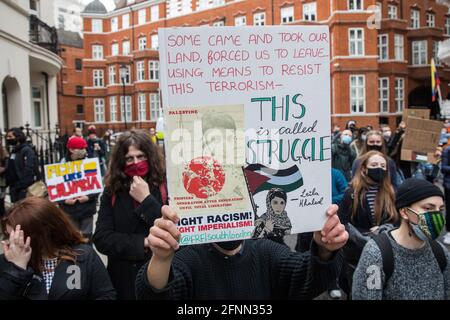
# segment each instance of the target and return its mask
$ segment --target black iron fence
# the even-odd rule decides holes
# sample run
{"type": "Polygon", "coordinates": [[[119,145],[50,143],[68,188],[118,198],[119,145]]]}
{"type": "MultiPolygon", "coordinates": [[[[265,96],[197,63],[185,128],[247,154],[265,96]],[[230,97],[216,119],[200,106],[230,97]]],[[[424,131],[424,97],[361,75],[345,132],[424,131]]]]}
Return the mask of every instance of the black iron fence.
{"type": "Polygon", "coordinates": [[[34,43],[58,55],[58,38],[56,28],[51,27],[44,22],[39,19],[36,15],[30,15],[29,20],[29,38],[30,42],[34,43]]]}

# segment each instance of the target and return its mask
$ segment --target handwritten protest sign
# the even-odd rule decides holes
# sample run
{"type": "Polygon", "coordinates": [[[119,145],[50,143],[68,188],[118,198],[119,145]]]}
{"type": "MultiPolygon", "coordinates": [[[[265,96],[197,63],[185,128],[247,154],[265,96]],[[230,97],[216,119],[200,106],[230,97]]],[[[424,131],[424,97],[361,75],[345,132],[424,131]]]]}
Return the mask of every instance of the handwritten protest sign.
{"type": "MultiPolygon", "coordinates": [[[[240,232],[244,228],[238,224],[232,225],[226,230],[242,236],[237,239],[313,231],[321,229],[326,219],[326,210],[331,201],[330,107],[329,32],[326,26],[281,26],[275,27],[159,28],[161,74],[160,83],[166,120],[169,110],[190,108],[200,106],[217,106],[244,105],[246,176],[248,190],[251,192],[255,216],[252,235],[240,232]]],[[[214,220],[237,219],[232,222],[246,222],[249,216],[239,214],[230,216],[226,213],[211,209],[209,219],[206,213],[201,220],[187,212],[180,214],[183,229],[199,236],[193,240],[189,233],[190,240],[186,244],[231,240],[220,238],[221,230],[217,230],[216,236],[202,237],[200,229],[208,226],[214,220]]],[[[169,182],[170,205],[180,195],[169,182]]],[[[168,170],[168,181],[182,181],[175,171],[168,170]]],[[[174,160],[166,148],[168,168],[174,160]]],[[[176,134],[166,127],[166,139],[172,139],[171,135],[176,134]]],[[[201,132],[192,139],[202,141],[201,132]]]]}
{"type": "Polygon", "coordinates": [[[48,190],[49,200],[54,202],[85,195],[100,193],[103,191],[103,185],[98,158],[90,158],[87,159],[63,163],[50,164],[45,166],[45,178],[48,190]]]}

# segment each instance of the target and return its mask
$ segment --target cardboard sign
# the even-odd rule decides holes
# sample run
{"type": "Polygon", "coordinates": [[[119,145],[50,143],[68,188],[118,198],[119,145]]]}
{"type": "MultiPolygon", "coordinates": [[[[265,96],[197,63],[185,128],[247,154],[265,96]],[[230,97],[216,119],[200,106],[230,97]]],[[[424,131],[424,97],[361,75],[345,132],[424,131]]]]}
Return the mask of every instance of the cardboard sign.
{"type": "MultiPolygon", "coordinates": [[[[325,26],[275,26],[253,27],[244,27],[192,28],[159,28],[162,101],[167,120],[173,110],[190,110],[199,106],[208,106],[217,113],[226,111],[230,106],[244,105],[245,143],[239,147],[245,148],[245,175],[254,207],[254,231],[250,234],[246,222],[249,216],[240,214],[241,208],[232,206],[210,218],[205,214],[179,213],[184,220],[181,243],[189,244],[242,239],[253,237],[275,236],[320,230],[326,219],[326,210],[331,203],[330,54],[329,29],[325,26]],[[209,228],[215,221],[230,222],[226,230],[216,230],[207,237],[199,229],[209,228]],[[218,239],[223,231],[233,234],[233,238],[218,239]],[[227,211],[233,211],[238,215],[230,217],[227,211]],[[194,240],[190,229],[197,235],[194,240]]],[[[175,197],[181,197],[184,191],[168,184],[171,206],[175,197]]],[[[180,186],[183,180],[179,172],[168,170],[168,181],[177,181],[180,186]]],[[[166,145],[167,168],[179,159],[171,159],[166,145]]],[[[201,128],[191,141],[204,139],[201,128]]],[[[172,139],[171,135],[180,134],[166,130],[165,140],[172,139]]],[[[238,182],[235,187],[244,190],[245,182],[238,182]]],[[[226,139],[222,139],[223,143],[234,143],[226,139]]]]}
{"type": "Polygon", "coordinates": [[[441,131],[443,127],[443,122],[438,121],[422,119],[409,116],[406,122],[406,129],[401,152],[401,160],[417,162],[429,162],[435,164],[437,160],[434,155],[439,142],[441,131]]]}
{"type": "Polygon", "coordinates": [[[430,109],[421,109],[407,108],[403,110],[403,114],[402,121],[404,121],[406,122],[408,117],[414,117],[424,119],[429,119],[430,117],[430,109]]]}
{"type": "Polygon", "coordinates": [[[45,178],[48,190],[49,200],[54,202],[68,199],[80,196],[101,193],[103,190],[103,185],[99,162],[99,158],[89,158],[87,159],[63,163],[50,164],[45,166],[45,178]]]}

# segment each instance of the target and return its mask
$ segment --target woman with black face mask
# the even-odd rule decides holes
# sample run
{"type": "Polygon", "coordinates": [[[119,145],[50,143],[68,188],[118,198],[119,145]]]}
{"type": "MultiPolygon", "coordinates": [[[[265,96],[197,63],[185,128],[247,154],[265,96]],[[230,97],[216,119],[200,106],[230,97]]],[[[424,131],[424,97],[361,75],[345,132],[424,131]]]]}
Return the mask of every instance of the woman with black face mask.
{"type": "Polygon", "coordinates": [[[360,158],[360,164],[344,196],[340,206],[338,214],[350,235],[350,239],[344,250],[347,265],[347,280],[350,285],[348,287],[343,284],[345,291],[350,292],[352,275],[357,264],[363,248],[367,241],[373,236],[384,230],[393,228],[392,224],[397,222],[397,214],[394,201],[394,189],[390,181],[389,172],[387,169],[388,158],[382,153],[378,151],[369,151],[360,158]]]}
{"type": "Polygon", "coordinates": [[[119,299],[135,300],[135,279],[139,269],[151,256],[151,251],[147,240],[148,230],[152,227],[155,220],[161,216],[161,206],[167,202],[164,161],[159,147],[152,142],[150,135],[142,130],[133,130],[122,133],[111,155],[107,173],[105,179],[105,189],[101,199],[96,228],[93,239],[98,251],[108,256],[108,270],[119,299]]]}
{"type": "Polygon", "coordinates": [[[380,131],[372,130],[367,133],[365,142],[362,149],[361,153],[357,159],[353,162],[352,169],[352,176],[355,176],[356,171],[361,162],[360,158],[368,152],[371,151],[377,151],[383,153],[383,155],[387,157],[387,170],[390,176],[391,182],[395,190],[401,183],[400,178],[397,172],[397,167],[394,161],[387,156],[385,141],[381,132],[380,131]]]}

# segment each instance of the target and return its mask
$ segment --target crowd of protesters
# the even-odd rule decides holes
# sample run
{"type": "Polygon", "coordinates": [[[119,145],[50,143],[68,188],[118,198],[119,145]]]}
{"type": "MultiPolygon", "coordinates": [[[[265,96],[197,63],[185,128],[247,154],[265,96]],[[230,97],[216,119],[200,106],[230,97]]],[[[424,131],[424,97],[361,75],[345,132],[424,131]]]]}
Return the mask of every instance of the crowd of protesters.
{"type": "Polygon", "coordinates": [[[348,299],[450,299],[450,256],[446,247],[437,240],[443,234],[442,242],[450,246],[450,153],[449,140],[450,125],[446,123],[436,150],[437,163],[415,163],[401,159],[401,149],[405,134],[405,123],[401,122],[395,130],[387,125],[358,127],[356,121],[349,121],[343,130],[338,126],[333,127],[331,148],[332,162],[332,205],[328,208],[326,222],[321,231],[298,235],[295,250],[288,247],[281,238],[223,242],[179,247],[180,231],[176,228],[180,218],[168,205],[164,155],[154,131],[132,130],[122,133],[112,142],[113,132],[109,131],[100,139],[94,126],[89,127],[85,138],[81,129],[75,128],[66,145],[67,153],[60,161],[66,162],[98,157],[105,187],[102,194],[70,198],[59,202],[51,202],[44,198],[28,197],[29,189],[40,177],[36,152],[18,127],[8,130],[5,146],[0,145],[0,209],[3,253],[0,257],[0,299],[123,299],[312,299],[327,291],[331,298],[341,298],[343,291],[348,299]],[[5,200],[8,188],[12,205],[7,209],[5,200]],[[108,257],[106,267],[99,253],[108,257]],[[94,217],[97,213],[97,221],[94,229],[94,217]]]}

